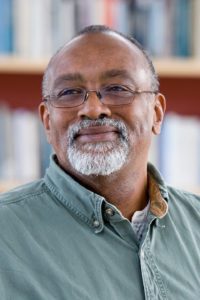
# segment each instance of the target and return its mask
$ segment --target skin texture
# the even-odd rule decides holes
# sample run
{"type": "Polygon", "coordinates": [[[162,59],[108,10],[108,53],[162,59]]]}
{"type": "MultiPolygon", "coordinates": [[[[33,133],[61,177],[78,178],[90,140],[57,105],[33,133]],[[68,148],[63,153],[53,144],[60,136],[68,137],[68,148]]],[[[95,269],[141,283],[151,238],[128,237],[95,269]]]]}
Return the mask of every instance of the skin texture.
{"type": "MultiPolygon", "coordinates": [[[[105,105],[101,103],[95,93],[90,93],[89,97],[85,103],[78,107],[67,109],[54,108],[49,104],[41,103],[39,109],[40,116],[43,123],[48,141],[53,147],[57,156],[59,165],[68,173],[83,185],[95,192],[105,197],[107,201],[115,205],[126,218],[130,219],[134,212],[144,208],[148,199],[148,188],[147,165],[148,153],[153,133],[159,135],[165,109],[165,97],[161,94],[141,94],[136,96],[131,104],[117,107],[105,105]],[[86,176],[81,174],[72,168],[66,156],[67,150],[67,133],[70,126],[84,119],[94,119],[105,117],[123,121],[128,129],[130,149],[127,161],[120,170],[108,176],[86,176]]],[[[151,90],[151,77],[147,62],[140,50],[128,41],[114,33],[91,33],[85,34],[74,39],[63,48],[56,56],[51,63],[49,69],[49,93],[55,93],[60,87],[73,86],[83,87],[89,90],[98,90],[102,85],[117,83],[122,83],[127,85],[134,89],[147,90],[151,90]]],[[[87,142],[94,143],[97,141],[117,140],[117,132],[113,132],[111,128],[103,128],[103,134],[94,127],[93,132],[87,132],[87,136],[83,134],[77,141],[78,145],[80,146],[87,142]]]]}

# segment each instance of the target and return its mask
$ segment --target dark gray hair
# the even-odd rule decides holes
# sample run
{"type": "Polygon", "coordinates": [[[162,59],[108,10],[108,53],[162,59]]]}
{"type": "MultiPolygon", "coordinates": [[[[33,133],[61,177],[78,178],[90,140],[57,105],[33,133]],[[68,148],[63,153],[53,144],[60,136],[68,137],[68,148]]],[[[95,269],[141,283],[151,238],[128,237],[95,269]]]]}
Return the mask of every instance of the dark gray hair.
{"type": "MultiPolygon", "coordinates": [[[[77,33],[72,39],[72,40],[77,37],[85,34],[100,33],[105,33],[105,32],[118,34],[119,35],[132,43],[142,52],[144,56],[147,61],[150,71],[151,75],[151,87],[153,91],[158,91],[159,89],[159,83],[158,76],[156,72],[151,59],[149,55],[139,42],[134,38],[131,36],[124,34],[109,27],[104,25],[92,25],[86,27],[77,33]]],[[[42,91],[43,97],[49,94],[48,89],[49,91],[48,84],[48,71],[51,64],[54,59],[57,55],[66,45],[65,43],[64,45],[60,47],[50,60],[48,65],[45,71],[43,76],[42,87],[42,91]]]]}

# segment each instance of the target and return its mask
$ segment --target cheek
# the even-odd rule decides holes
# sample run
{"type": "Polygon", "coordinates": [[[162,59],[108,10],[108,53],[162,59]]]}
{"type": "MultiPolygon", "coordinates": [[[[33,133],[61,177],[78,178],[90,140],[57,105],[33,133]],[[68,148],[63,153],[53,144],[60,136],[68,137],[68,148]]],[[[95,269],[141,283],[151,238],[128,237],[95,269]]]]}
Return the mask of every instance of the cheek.
{"type": "Polygon", "coordinates": [[[49,141],[51,145],[52,145],[56,153],[60,152],[61,151],[66,151],[67,137],[67,133],[68,123],[66,119],[62,117],[62,114],[52,114],[50,118],[49,125],[50,129],[49,130],[49,141]]]}
{"type": "Polygon", "coordinates": [[[149,108],[141,105],[141,107],[135,107],[135,109],[134,110],[130,110],[128,114],[127,115],[128,119],[127,124],[129,125],[130,133],[130,134],[133,138],[144,139],[151,136],[152,132],[152,128],[153,118],[152,114],[149,108]]]}

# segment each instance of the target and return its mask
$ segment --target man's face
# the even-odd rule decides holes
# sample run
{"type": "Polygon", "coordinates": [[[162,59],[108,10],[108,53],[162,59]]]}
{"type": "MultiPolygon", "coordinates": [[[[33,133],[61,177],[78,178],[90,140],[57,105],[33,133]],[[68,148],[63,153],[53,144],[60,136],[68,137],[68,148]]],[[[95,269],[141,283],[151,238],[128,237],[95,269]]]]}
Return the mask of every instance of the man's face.
{"type": "MultiPolygon", "coordinates": [[[[130,104],[115,106],[102,103],[95,92],[90,92],[86,101],[79,106],[71,108],[54,108],[50,102],[46,105],[41,103],[40,112],[45,127],[48,140],[52,145],[56,153],[59,163],[65,170],[86,175],[107,175],[122,170],[128,166],[132,168],[145,165],[151,140],[152,132],[158,134],[162,120],[164,108],[164,100],[162,95],[148,94],[137,94],[130,104]]],[[[49,70],[49,86],[50,94],[57,94],[62,90],[67,88],[71,90],[78,88],[95,91],[99,91],[106,86],[113,85],[124,85],[133,90],[151,91],[151,77],[146,60],[141,52],[132,44],[116,34],[106,33],[99,33],[80,36],[73,40],[56,56],[49,70]]]]}

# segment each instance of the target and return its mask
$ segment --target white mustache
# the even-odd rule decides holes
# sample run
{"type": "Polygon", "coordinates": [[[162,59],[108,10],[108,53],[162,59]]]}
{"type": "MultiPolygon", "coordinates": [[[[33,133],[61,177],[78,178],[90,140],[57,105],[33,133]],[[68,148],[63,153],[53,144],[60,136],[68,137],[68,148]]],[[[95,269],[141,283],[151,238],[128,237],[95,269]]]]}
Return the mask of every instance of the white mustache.
{"type": "Polygon", "coordinates": [[[87,128],[95,126],[111,126],[117,129],[117,130],[121,136],[122,139],[128,142],[128,132],[127,128],[124,123],[120,120],[111,119],[107,118],[101,118],[103,119],[89,120],[90,119],[80,121],[80,122],[70,126],[68,130],[68,138],[69,144],[72,144],[76,136],[78,135],[80,130],[84,128],[87,128]]]}

